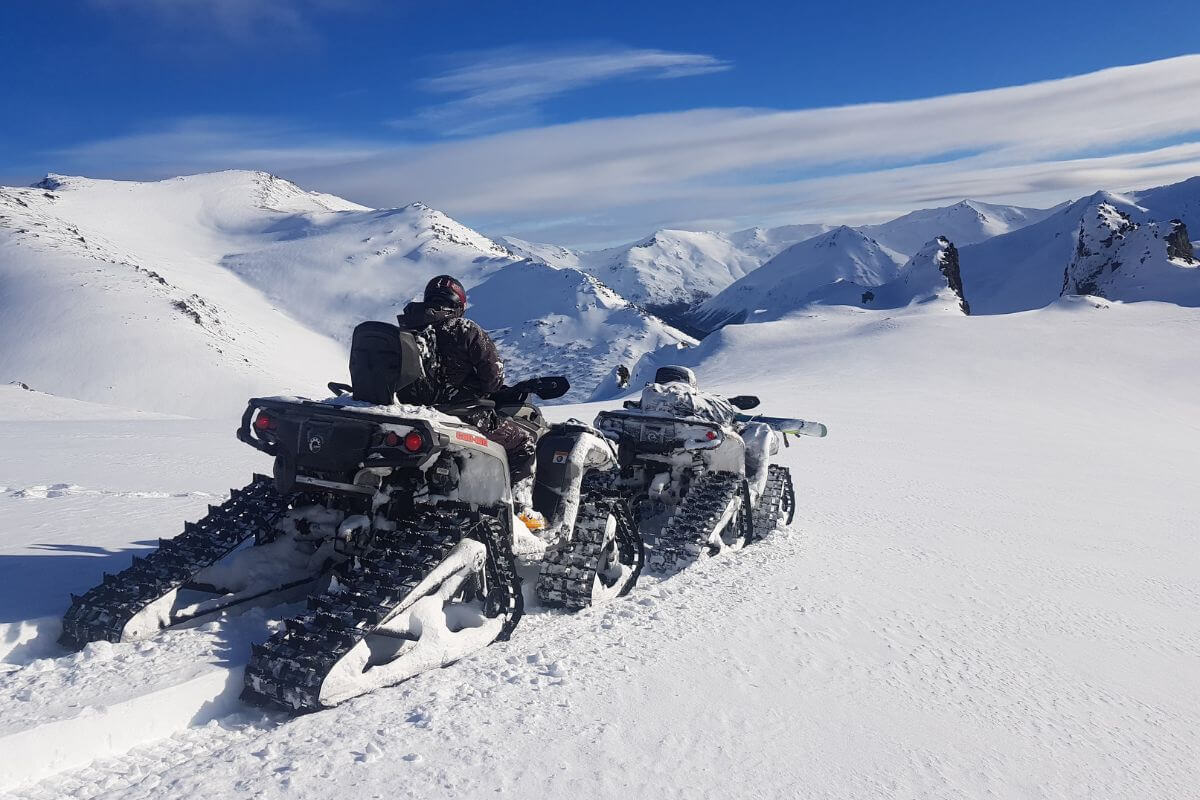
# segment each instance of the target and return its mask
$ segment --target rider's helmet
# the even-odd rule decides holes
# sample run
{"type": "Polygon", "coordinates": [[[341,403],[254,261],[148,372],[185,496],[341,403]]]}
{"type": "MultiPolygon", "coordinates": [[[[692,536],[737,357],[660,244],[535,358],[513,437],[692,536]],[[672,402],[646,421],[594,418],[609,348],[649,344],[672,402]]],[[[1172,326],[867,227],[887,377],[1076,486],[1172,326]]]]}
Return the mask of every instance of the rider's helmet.
{"type": "Polygon", "coordinates": [[[697,385],[695,374],[693,370],[685,367],[674,365],[659,367],[655,374],[654,382],[660,384],[665,384],[675,382],[681,382],[693,387],[697,385]]]}
{"type": "Polygon", "coordinates": [[[424,292],[424,301],[427,306],[435,308],[442,308],[461,311],[465,309],[467,296],[464,288],[458,280],[448,275],[440,275],[431,279],[426,286],[424,292]]]}

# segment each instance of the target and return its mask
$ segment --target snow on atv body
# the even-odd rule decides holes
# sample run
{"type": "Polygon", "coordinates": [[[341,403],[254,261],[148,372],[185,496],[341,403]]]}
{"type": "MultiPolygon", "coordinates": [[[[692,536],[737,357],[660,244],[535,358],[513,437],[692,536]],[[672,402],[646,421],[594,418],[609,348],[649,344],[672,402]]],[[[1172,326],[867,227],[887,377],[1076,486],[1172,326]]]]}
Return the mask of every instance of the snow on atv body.
{"type": "MultiPolygon", "coordinates": [[[[467,409],[386,403],[401,388],[427,376],[421,342],[384,323],[366,323],[356,332],[350,361],[354,388],[331,383],[331,389],[354,393],[319,401],[285,397],[251,399],[241,421],[237,438],[274,458],[273,479],[260,476],[177,537],[73,601],[63,621],[63,644],[77,649],[92,640],[124,641],[151,635],[164,628],[190,625],[254,605],[268,606],[309,596],[307,612],[289,620],[263,644],[254,645],[245,673],[244,700],[301,711],[318,709],[452,662],[511,634],[524,609],[513,544],[516,528],[505,448],[446,411],[467,409]]],[[[610,445],[588,425],[548,426],[527,397],[535,391],[552,397],[566,390],[566,379],[534,379],[505,390],[499,403],[481,400],[528,430],[567,448],[571,470],[561,464],[536,470],[548,533],[554,537],[536,550],[550,587],[573,589],[591,601],[601,562],[572,563],[567,576],[554,575],[555,558],[589,544],[594,551],[618,535],[623,517],[602,498],[580,497],[579,483],[587,471],[610,468],[616,461],[610,445]]],[[[635,568],[619,574],[618,591],[628,591],[638,574],[635,568]]],[[[623,541],[612,548],[620,554],[632,549],[623,541]]]]}
{"type": "Polygon", "coordinates": [[[770,533],[782,521],[790,524],[794,510],[794,491],[788,469],[769,463],[779,450],[782,431],[804,428],[803,420],[787,420],[787,427],[778,427],[776,418],[753,418],[736,413],[738,408],[753,408],[759,401],[752,397],[720,398],[684,382],[647,384],[639,401],[627,401],[623,410],[601,412],[596,419],[597,427],[618,444],[619,473],[609,478],[631,497],[642,535],[653,545],[646,562],[656,571],[670,573],[683,568],[701,556],[739,548],[770,533]]]}

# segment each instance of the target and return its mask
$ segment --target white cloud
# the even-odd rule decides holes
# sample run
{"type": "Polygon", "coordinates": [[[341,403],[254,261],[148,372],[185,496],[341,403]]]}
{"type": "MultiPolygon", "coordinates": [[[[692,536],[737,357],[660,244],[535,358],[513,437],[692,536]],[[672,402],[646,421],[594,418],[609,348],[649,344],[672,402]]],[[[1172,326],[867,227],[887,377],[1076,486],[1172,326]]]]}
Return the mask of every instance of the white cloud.
{"type": "Polygon", "coordinates": [[[198,116],[175,120],[160,128],[85,143],[54,153],[71,169],[79,169],[104,177],[155,178],[222,169],[268,169],[276,171],[291,171],[343,164],[361,164],[373,157],[395,152],[395,145],[323,136],[279,120],[264,118],[198,116]]]}
{"type": "Polygon", "coordinates": [[[452,58],[453,66],[437,75],[419,81],[417,86],[431,93],[457,95],[456,99],[420,110],[412,119],[394,121],[398,127],[418,126],[435,128],[444,133],[458,135],[507,127],[534,119],[534,108],[557,95],[604,82],[623,79],[672,79],[728,70],[733,65],[709,55],[644,49],[594,47],[563,52],[510,47],[459,55],[452,58]]]}
{"type": "Polygon", "coordinates": [[[545,239],[593,243],[640,236],[653,226],[741,225],[809,220],[852,221],[883,209],[899,211],[961,197],[1049,203],[1103,187],[1117,190],[1181,179],[1200,172],[1200,57],[1188,56],[1029,85],[918,100],[793,111],[754,109],[710,109],[584,121],[403,148],[378,142],[329,142],[312,135],[266,130],[261,121],[241,131],[231,120],[209,130],[198,124],[158,133],[151,148],[144,135],[83,146],[72,151],[78,165],[120,164],[136,156],[144,173],[159,158],[163,174],[197,162],[187,153],[204,153],[204,167],[249,165],[245,159],[262,155],[257,167],[285,173],[318,188],[378,206],[421,199],[493,232],[537,231],[545,239]]]}
{"type": "Polygon", "coordinates": [[[140,13],[150,15],[158,20],[182,31],[215,30],[229,38],[237,40],[249,40],[264,35],[310,36],[313,32],[309,22],[310,15],[316,11],[346,10],[359,4],[361,0],[90,0],[91,5],[115,14],[140,13]]]}

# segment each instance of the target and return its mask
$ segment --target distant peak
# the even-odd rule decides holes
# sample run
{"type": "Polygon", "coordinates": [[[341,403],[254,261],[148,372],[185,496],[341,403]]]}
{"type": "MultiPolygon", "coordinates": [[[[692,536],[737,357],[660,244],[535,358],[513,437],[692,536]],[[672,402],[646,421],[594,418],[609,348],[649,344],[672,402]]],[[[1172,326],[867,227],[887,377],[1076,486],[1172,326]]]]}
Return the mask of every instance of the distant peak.
{"type": "Polygon", "coordinates": [[[38,188],[53,191],[61,188],[69,178],[69,176],[53,173],[49,173],[39,181],[33,184],[31,188],[38,188]]]}
{"type": "Polygon", "coordinates": [[[1089,206],[1108,205],[1116,206],[1129,204],[1127,199],[1106,190],[1100,190],[1085,198],[1085,204],[1089,206]]]}

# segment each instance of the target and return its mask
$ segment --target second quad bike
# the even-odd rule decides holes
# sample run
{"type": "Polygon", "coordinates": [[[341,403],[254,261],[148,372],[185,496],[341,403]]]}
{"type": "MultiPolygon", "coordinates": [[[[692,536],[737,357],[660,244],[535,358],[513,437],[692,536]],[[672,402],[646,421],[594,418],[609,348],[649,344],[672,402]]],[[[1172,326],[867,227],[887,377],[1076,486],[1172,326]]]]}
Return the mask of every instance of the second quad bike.
{"type": "Polygon", "coordinates": [[[789,469],[771,462],[788,435],[825,436],[825,425],[802,420],[743,415],[738,411],[757,407],[759,400],[749,395],[726,399],[698,390],[692,370],[681,367],[659,368],[655,381],[644,388],[639,401],[627,401],[623,410],[600,412],[595,425],[618,445],[618,470],[592,475],[588,481],[630,498],[633,516],[648,544],[647,567],[662,574],[680,570],[701,556],[739,548],[768,534],[780,523],[791,524],[795,507],[795,493],[789,469]]]}

